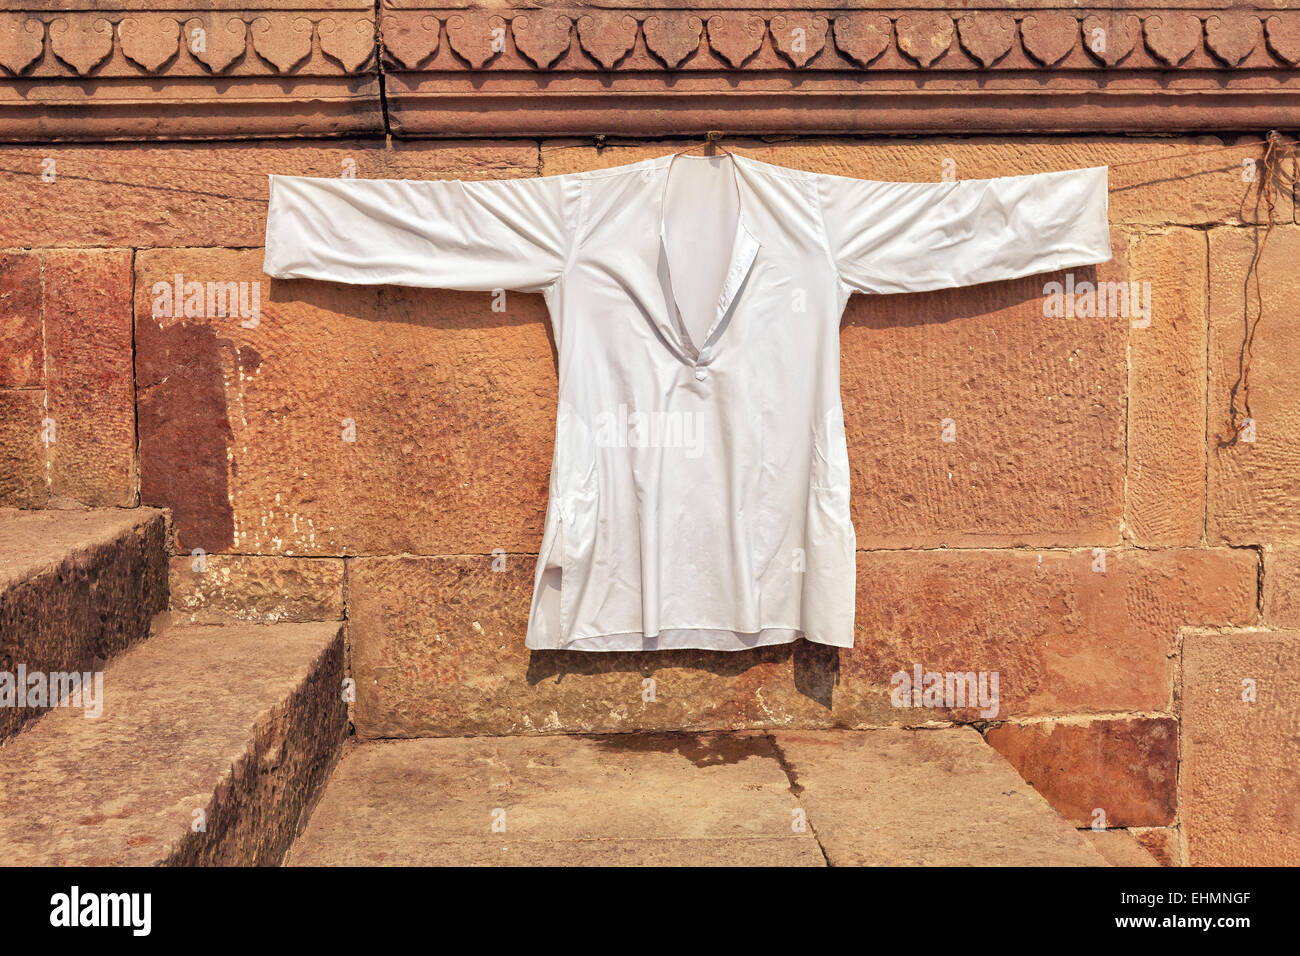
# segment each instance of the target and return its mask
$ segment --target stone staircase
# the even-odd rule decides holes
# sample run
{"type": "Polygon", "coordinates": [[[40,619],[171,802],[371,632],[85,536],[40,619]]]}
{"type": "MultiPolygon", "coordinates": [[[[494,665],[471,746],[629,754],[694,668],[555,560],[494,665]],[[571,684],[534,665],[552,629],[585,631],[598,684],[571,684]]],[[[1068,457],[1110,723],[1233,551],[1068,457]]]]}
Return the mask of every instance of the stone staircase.
{"type": "Polygon", "coordinates": [[[1062,819],[973,729],[764,731],[359,740],[349,736],[343,622],[181,624],[168,613],[166,514],[144,508],[80,512],[0,510],[0,671],[40,682],[58,674],[89,674],[83,685],[61,684],[64,707],[36,697],[0,709],[0,843],[6,864],[137,865],[677,864],[688,865],[1154,865],[1154,860],[1124,833],[1084,834],[1062,819]]]}
{"type": "MultiPolygon", "coordinates": [[[[86,672],[148,634],[152,617],[167,608],[167,570],[164,514],[153,509],[106,509],[92,512],[0,510],[0,672],[86,672]]],[[[0,707],[0,740],[43,712],[40,707],[0,707]]]]}
{"type": "Polygon", "coordinates": [[[282,859],[338,757],[347,730],[342,623],[177,626],[169,621],[165,514],[149,509],[96,511],[0,511],[0,670],[55,686],[59,674],[91,674],[80,686],[62,684],[64,706],[29,706],[0,708],[0,846],[8,865],[275,864],[282,859]]]}

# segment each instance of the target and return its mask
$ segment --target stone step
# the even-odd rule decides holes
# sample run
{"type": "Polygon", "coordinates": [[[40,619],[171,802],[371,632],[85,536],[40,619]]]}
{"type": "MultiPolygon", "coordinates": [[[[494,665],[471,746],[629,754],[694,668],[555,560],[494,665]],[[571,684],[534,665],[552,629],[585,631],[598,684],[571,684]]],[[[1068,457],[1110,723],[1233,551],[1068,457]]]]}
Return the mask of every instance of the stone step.
{"type": "MultiPolygon", "coordinates": [[[[48,686],[50,677],[99,670],[105,661],[148,634],[152,617],[167,608],[168,595],[165,515],[154,508],[82,510],[78,511],[0,509],[0,683],[0,695],[48,686]]],[[[46,710],[32,692],[0,705],[0,740],[46,710]]]]}
{"type": "Polygon", "coordinates": [[[1106,865],[1084,837],[1052,810],[974,730],[959,728],[938,730],[614,734],[592,736],[429,738],[351,743],[303,832],[285,860],[290,865],[775,865],[932,864],[1106,865]]]}
{"type": "Polygon", "coordinates": [[[347,707],[342,694],[345,661],[341,622],[261,625],[167,627],[115,658],[103,672],[103,715],[89,719],[80,709],[57,708],[0,747],[0,862],[9,865],[261,865],[279,863],[335,763],[347,730],[347,707]]]}

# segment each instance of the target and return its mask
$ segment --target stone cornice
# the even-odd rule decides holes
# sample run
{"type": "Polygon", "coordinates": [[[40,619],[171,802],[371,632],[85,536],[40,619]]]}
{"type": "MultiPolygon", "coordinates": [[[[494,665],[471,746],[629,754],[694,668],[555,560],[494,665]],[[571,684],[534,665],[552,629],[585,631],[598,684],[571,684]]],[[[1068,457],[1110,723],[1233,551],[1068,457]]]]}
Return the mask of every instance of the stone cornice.
{"type": "Polygon", "coordinates": [[[710,127],[740,132],[1136,131],[1300,128],[1300,12],[1219,3],[1190,10],[1123,4],[1078,9],[1051,2],[957,8],[919,2],[903,8],[863,2],[846,7],[783,4],[749,9],[537,4],[487,8],[386,0],[380,10],[357,0],[323,0],[294,7],[282,2],[150,3],[140,0],[26,1],[27,12],[0,12],[0,136],[7,140],[356,135],[384,132],[413,136],[697,133],[710,127]]]}

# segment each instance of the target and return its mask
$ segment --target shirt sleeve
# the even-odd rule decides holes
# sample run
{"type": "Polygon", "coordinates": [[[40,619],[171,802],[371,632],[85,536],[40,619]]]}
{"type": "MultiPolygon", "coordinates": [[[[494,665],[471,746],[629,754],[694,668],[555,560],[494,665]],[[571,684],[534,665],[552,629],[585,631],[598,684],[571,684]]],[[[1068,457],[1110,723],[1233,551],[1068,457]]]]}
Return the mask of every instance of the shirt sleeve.
{"type": "Polygon", "coordinates": [[[842,281],[854,291],[885,294],[926,291],[1008,279],[1104,262],[1111,258],[1108,212],[1108,167],[1102,167],[980,180],[933,183],[878,182],[817,173],[817,182],[831,255],[842,281]]]}
{"type": "Polygon", "coordinates": [[[392,284],[469,291],[511,290],[541,291],[563,273],[570,237],[566,214],[578,181],[563,175],[512,180],[444,181],[326,178],[270,175],[264,271],[275,278],[303,278],[359,284],[392,284]]]}

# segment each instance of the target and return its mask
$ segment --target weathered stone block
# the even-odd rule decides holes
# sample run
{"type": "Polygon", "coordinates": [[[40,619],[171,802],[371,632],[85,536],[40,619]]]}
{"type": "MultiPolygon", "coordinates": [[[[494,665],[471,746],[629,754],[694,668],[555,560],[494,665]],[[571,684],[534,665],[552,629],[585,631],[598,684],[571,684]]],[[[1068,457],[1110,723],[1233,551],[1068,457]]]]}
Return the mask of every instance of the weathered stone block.
{"type": "Polygon", "coordinates": [[[42,279],[42,261],[38,253],[15,250],[0,253],[0,343],[4,344],[0,356],[0,388],[39,387],[44,385],[44,353],[42,279]]]}
{"type": "Polygon", "coordinates": [[[142,501],[172,507],[180,549],[283,555],[454,554],[536,550],[542,534],[556,401],[555,373],[540,297],[509,293],[504,313],[493,311],[491,295],[268,279],[261,271],[261,250],[151,250],[137,256],[137,357],[142,501]],[[236,315],[152,316],[173,294],[179,275],[188,283],[244,283],[250,303],[255,289],[261,303],[256,321],[236,315]]]}
{"type": "Polygon", "coordinates": [[[1126,719],[1102,719],[1078,722],[1045,721],[1025,724],[1005,723],[989,729],[984,737],[1058,812],[1081,827],[1168,826],[1175,820],[1178,761],[1177,721],[1173,718],[1142,717],[1126,719]]]}
{"type": "Polygon", "coordinates": [[[1300,258],[1300,226],[1275,226],[1261,253],[1258,268],[1262,315],[1254,278],[1247,278],[1263,237],[1252,230],[1217,228],[1209,232],[1210,304],[1208,455],[1208,539],[1236,544],[1300,542],[1300,485],[1295,481],[1300,454],[1300,434],[1294,426],[1300,418],[1300,389],[1296,388],[1294,356],[1300,351],[1300,324],[1290,319],[1300,288],[1300,274],[1294,266],[1300,258]],[[1254,424],[1234,442],[1229,422],[1234,396],[1237,425],[1249,418],[1254,424]]]}
{"type": "Polygon", "coordinates": [[[354,721],[360,736],[385,737],[558,733],[667,729],[728,729],[782,726],[829,726],[833,658],[807,646],[766,648],[738,654],[698,651],[599,654],[555,651],[529,652],[523,644],[532,586],[533,556],[510,555],[504,572],[492,571],[490,557],[348,559],[348,624],[352,671],[359,685],[354,721]]]}
{"type": "Polygon", "coordinates": [[[1295,866],[1300,862],[1300,751],[1296,701],[1300,693],[1300,630],[1204,630],[1188,629],[1182,638],[1182,767],[1179,792],[1180,817],[1186,837],[1189,865],[1252,865],[1295,866]]]}
{"type": "Polygon", "coordinates": [[[27,508],[41,507],[47,502],[49,495],[47,480],[47,449],[42,436],[46,415],[44,389],[0,389],[0,506],[27,508]]]}
{"type": "Polygon", "coordinates": [[[1023,716],[1169,710],[1172,694],[1172,657],[1178,627],[1192,621],[1225,625],[1255,621],[1257,563],[1255,554],[1232,549],[1124,550],[1105,552],[1103,573],[1100,554],[1093,551],[978,550],[859,553],[855,649],[841,653],[835,699],[837,722],[854,727],[900,720],[889,696],[892,674],[914,672],[998,674],[998,708],[992,719],[977,707],[906,709],[900,721],[1008,719],[1023,716]]]}
{"type": "Polygon", "coordinates": [[[1124,518],[1127,532],[1136,543],[1149,547],[1199,544],[1204,522],[1206,451],[1202,437],[1206,408],[1206,239],[1202,233],[1183,229],[1135,235],[1128,242],[1129,281],[1150,292],[1150,315],[1129,324],[1129,396],[1127,453],[1127,498],[1124,518]]]}
{"type": "Polygon", "coordinates": [[[1269,547],[1264,551],[1263,600],[1263,622],[1271,626],[1300,627],[1300,547],[1292,546],[1269,547]]]}
{"type": "Polygon", "coordinates": [[[218,623],[236,620],[266,623],[333,620],[343,619],[343,560],[323,558],[290,558],[216,554],[197,556],[186,555],[171,559],[169,580],[173,618],[193,623],[218,623]]]}
{"type": "MultiPolygon", "coordinates": [[[[1118,543],[1122,513],[1126,319],[1043,317],[1045,283],[1066,281],[1060,273],[962,289],[903,296],[854,296],[849,303],[841,336],[842,388],[852,476],[852,507],[860,548],[962,547],[1021,545],[1063,546],[1118,543]]],[[[1079,270],[1075,279],[1092,281],[1107,271],[1079,270]]]]}
{"type": "Polygon", "coordinates": [[[1180,829],[1173,827],[1162,827],[1160,828],[1133,828],[1128,831],[1155,859],[1159,865],[1169,867],[1184,865],[1184,857],[1181,844],[1180,829]]]}
{"type": "Polygon", "coordinates": [[[53,250],[45,253],[45,297],[44,312],[47,374],[48,417],[54,421],[55,441],[50,445],[52,494],[98,507],[135,505],[136,495],[134,379],[132,355],[131,251],[53,250]]]}

